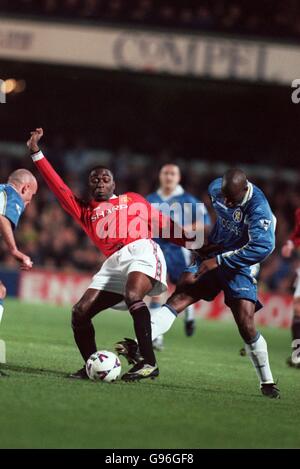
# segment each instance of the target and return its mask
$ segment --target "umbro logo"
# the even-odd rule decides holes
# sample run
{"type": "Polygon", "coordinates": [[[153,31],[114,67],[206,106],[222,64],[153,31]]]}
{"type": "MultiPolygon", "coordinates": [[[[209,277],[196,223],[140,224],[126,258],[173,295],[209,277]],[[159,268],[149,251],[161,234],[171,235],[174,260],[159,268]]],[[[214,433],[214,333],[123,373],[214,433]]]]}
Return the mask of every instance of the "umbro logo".
{"type": "Polygon", "coordinates": [[[271,224],[271,220],[265,219],[261,219],[260,222],[261,225],[264,230],[267,231],[269,227],[271,224]]]}

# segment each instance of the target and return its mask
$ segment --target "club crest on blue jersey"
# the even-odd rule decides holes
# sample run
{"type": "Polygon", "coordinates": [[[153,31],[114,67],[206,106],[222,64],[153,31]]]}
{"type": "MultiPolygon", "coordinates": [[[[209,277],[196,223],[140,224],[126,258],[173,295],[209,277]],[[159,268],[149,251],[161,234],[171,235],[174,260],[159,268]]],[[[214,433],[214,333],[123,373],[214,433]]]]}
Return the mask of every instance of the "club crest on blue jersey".
{"type": "Polygon", "coordinates": [[[236,223],[240,223],[242,220],[243,214],[240,208],[237,208],[233,213],[233,219],[236,223]]]}

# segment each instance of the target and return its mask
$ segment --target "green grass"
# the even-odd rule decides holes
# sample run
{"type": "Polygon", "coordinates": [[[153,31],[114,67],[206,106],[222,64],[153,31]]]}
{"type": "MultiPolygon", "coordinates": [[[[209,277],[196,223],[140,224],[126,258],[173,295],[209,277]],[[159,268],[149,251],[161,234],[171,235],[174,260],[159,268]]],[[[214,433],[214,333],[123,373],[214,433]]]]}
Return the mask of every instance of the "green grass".
{"type": "MultiPolygon", "coordinates": [[[[247,357],[242,358],[238,354],[241,342],[233,322],[198,321],[196,335],[192,338],[186,338],[183,333],[182,321],[178,320],[166,338],[166,350],[158,355],[161,374],[158,380],[139,383],[129,383],[117,382],[112,384],[74,381],[66,378],[65,374],[79,368],[82,363],[74,344],[70,325],[70,314],[68,308],[22,304],[15,301],[7,301],[0,334],[7,344],[7,366],[8,378],[0,378],[0,448],[9,448],[243,448],[300,447],[300,370],[293,370],[285,366],[285,359],[289,352],[290,342],[289,331],[270,328],[262,330],[269,344],[270,357],[274,376],[279,378],[279,384],[282,394],[281,400],[275,401],[262,397],[259,391],[256,375],[247,357]]],[[[132,325],[130,316],[127,312],[106,311],[95,320],[98,349],[112,349],[113,342],[125,336],[132,336],[132,325]]],[[[122,362],[124,371],[128,367],[122,362]]]]}

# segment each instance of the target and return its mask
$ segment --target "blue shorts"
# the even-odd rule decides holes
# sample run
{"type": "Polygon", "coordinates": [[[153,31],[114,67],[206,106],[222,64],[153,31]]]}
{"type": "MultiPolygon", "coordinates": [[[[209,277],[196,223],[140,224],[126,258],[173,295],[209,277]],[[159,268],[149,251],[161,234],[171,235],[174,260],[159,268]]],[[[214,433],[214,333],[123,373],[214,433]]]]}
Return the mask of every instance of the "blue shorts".
{"type": "Polygon", "coordinates": [[[184,251],[180,247],[174,246],[165,249],[162,247],[166,262],[168,275],[171,282],[176,285],[178,282],[183,272],[186,270],[187,266],[190,262],[191,255],[189,251],[184,251]]]}
{"type": "MultiPolygon", "coordinates": [[[[257,283],[255,277],[252,273],[252,269],[249,267],[246,272],[233,269],[227,267],[219,266],[219,267],[206,273],[200,277],[196,283],[189,286],[185,286],[183,291],[189,294],[190,289],[193,297],[197,295],[198,299],[202,299],[207,301],[211,301],[222,291],[224,292],[225,302],[226,305],[231,308],[237,299],[245,299],[254,303],[256,312],[263,307],[257,298],[257,283]]],[[[185,269],[186,272],[197,273],[199,266],[198,262],[185,269]]]]}

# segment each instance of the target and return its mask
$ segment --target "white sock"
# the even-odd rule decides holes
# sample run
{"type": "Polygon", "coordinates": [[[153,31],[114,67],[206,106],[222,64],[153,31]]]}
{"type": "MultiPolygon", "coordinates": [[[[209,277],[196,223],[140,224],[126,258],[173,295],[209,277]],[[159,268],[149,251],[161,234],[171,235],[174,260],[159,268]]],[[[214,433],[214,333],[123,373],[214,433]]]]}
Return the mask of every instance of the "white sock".
{"type": "Polygon", "coordinates": [[[185,320],[188,321],[194,320],[194,305],[189,305],[185,310],[185,320]]]}
{"type": "MultiPolygon", "coordinates": [[[[151,320],[152,318],[152,316],[161,308],[161,304],[156,301],[152,301],[149,306],[149,310],[151,315],[151,320]]],[[[156,341],[156,345],[160,346],[161,348],[163,345],[163,336],[162,334],[160,335],[154,339],[151,339],[156,341]]]]}
{"type": "Polygon", "coordinates": [[[258,333],[258,338],[253,342],[249,344],[245,344],[245,349],[248,355],[256,370],[257,375],[261,384],[274,383],[273,377],[270,368],[268,355],[267,344],[265,340],[262,335],[258,333]]]}
{"type": "Polygon", "coordinates": [[[2,318],[4,310],[4,309],[3,305],[0,305],[0,324],[2,319],[2,318]]]}
{"type": "Polygon", "coordinates": [[[167,332],[171,327],[177,316],[177,312],[173,308],[168,305],[163,305],[161,308],[157,309],[151,314],[152,336],[152,340],[154,340],[161,335],[167,332]]]}

